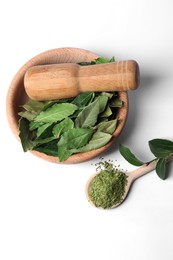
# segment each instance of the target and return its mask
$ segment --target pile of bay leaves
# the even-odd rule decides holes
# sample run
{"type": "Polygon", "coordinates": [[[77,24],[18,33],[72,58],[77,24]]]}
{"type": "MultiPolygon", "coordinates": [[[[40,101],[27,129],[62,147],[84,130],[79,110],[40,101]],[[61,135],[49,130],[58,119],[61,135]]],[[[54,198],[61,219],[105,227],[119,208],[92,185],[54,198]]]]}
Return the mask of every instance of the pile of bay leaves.
{"type": "MultiPolygon", "coordinates": [[[[118,96],[118,92],[113,92],[109,93],[105,92],[97,93],[99,92],[86,92],[80,94],[74,98],[49,101],[35,101],[30,99],[26,104],[22,105],[22,111],[18,113],[20,117],[19,124],[19,135],[24,151],[35,150],[49,155],[58,157],[60,161],[66,161],[72,154],[91,151],[102,147],[110,141],[118,123],[116,116],[118,110],[123,104],[118,96]]],[[[93,64],[114,61],[114,59],[108,60],[104,58],[99,58],[92,63],[93,64]]],[[[80,64],[84,66],[88,64],[80,64]]]]}

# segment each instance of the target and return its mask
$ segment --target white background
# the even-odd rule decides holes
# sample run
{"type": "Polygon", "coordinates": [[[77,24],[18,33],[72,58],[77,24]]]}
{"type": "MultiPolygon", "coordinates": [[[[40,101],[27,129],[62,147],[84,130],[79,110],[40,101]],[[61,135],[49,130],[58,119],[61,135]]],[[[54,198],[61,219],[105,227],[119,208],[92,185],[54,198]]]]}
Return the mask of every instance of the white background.
{"type": "Polygon", "coordinates": [[[106,57],[110,58],[114,55],[117,60],[134,59],[138,61],[141,72],[141,83],[139,89],[134,92],[129,93],[130,110],[127,122],[122,134],[110,150],[103,155],[106,159],[114,159],[124,169],[129,171],[136,168],[126,162],[118,152],[118,144],[122,143],[132,149],[142,160],[146,161],[153,158],[148,147],[148,141],[154,138],[164,138],[173,140],[173,125],[172,121],[173,95],[173,0],[118,0],[96,1],[92,0],[84,1],[75,0],[71,1],[63,0],[35,1],[8,0],[0,2],[0,85],[1,89],[0,102],[1,107],[0,140],[1,157],[0,170],[0,260],[52,260],[59,259],[64,260],[71,259],[80,260],[110,259],[125,260],[173,260],[173,169],[171,165],[169,177],[166,181],[160,180],[154,171],[135,182],[126,201],[119,207],[113,210],[100,210],[93,207],[86,200],[84,191],[86,181],[96,169],[92,164],[98,162],[99,158],[83,163],[75,165],[57,165],[46,162],[28,153],[23,153],[22,148],[11,132],[7,121],[5,108],[7,91],[12,79],[20,67],[31,58],[40,53],[50,49],[62,47],[76,47],[86,49],[106,57]]]}

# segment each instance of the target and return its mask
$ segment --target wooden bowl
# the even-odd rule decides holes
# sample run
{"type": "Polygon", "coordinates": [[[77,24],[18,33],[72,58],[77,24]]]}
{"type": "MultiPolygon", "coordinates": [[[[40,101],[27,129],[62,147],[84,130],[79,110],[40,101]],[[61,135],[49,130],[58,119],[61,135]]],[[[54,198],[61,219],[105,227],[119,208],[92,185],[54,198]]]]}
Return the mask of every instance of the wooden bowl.
{"type": "MultiPolygon", "coordinates": [[[[19,118],[18,113],[20,110],[20,106],[27,101],[27,96],[24,87],[24,76],[27,70],[31,67],[35,65],[54,64],[59,63],[76,63],[85,61],[88,62],[100,56],[88,51],[83,49],[75,48],[56,48],[58,49],[53,49],[42,53],[36,56],[23,65],[14,77],[8,90],[6,104],[7,116],[10,127],[16,138],[20,141],[19,136],[18,122],[19,118]]],[[[98,149],[83,153],[75,154],[70,157],[63,163],[78,163],[89,160],[101,154],[110,147],[120,134],[125,124],[127,116],[128,110],[128,97],[127,92],[119,92],[119,97],[124,103],[123,107],[119,109],[116,118],[120,119],[120,122],[117,127],[110,142],[106,145],[98,149]]],[[[31,151],[31,153],[41,158],[50,162],[59,163],[57,157],[49,156],[39,152],[31,151]]]]}

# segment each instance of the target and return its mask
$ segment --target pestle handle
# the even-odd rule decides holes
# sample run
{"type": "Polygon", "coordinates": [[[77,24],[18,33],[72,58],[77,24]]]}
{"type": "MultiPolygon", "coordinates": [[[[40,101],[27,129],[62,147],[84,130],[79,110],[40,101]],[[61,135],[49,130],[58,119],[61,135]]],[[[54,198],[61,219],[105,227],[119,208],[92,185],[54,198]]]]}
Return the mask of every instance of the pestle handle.
{"type": "Polygon", "coordinates": [[[42,65],[35,66],[28,69],[25,75],[24,80],[24,84],[26,92],[29,97],[34,100],[48,100],[68,98],[77,96],[81,92],[85,92],[90,91],[97,92],[108,91],[106,92],[119,91],[124,91],[133,90],[137,88],[139,84],[139,67],[136,61],[132,60],[123,61],[101,64],[85,66],[81,66],[77,64],[69,63],[60,64],[42,65]]]}

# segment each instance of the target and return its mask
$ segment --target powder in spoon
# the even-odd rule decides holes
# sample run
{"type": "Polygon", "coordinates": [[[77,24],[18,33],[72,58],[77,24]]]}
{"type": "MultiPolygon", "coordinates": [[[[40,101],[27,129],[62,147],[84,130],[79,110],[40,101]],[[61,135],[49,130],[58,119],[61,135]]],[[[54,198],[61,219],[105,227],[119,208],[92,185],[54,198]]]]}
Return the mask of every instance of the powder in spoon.
{"type": "Polygon", "coordinates": [[[98,168],[99,172],[92,180],[89,186],[88,193],[91,200],[96,207],[100,207],[104,209],[106,209],[110,208],[114,205],[119,204],[122,200],[125,190],[125,188],[127,184],[127,175],[120,170],[111,163],[104,161],[106,162],[102,162],[98,163],[98,168]]]}

